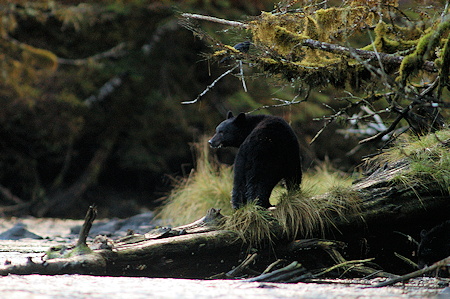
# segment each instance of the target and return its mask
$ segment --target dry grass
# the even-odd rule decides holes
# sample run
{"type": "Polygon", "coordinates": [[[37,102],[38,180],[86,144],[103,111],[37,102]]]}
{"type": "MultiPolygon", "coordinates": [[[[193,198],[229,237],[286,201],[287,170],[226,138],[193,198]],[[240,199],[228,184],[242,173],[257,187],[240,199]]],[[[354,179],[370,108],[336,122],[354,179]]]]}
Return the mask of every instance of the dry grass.
{"type": "Polygon", "coordinates": [[[221,209],[224,214],[231,214],[232,211],[230,202],[233,178],[232,167],[225,165],[220,165],[209,156],[209,147],[206,138],[200,142],[193,145],[193,147],[197,157],[195,169],[190,173],[189,177],[174,180],[174,186],[172,190],[165,200],[165,204],[158,210],[157,217],[166,225],[170,224],[174,226],[187,224],[200,218],[206,214],[207,210],[213,207],[217,209],[221,209]]]}
{"type": "Polygon", "coordinates": [[[257,205],[255,200],[255,202],[248,204],[237,210],[229,216],[227,216],[224,224],[221,228],[226,230],[230,230],[238,233],[239,237],[247,242],[250,247],[256,247],[262,244],[272,244],[274,235],[273,229],[276,224],[276,219],[271,215],[270,211],[257,205]]]}
{"type": "Polygon", "coordinates": [[[273,215],[280,225],[288,238],[305,237],[322,237],[327,228],[334,225],[333,223],[335,219],[345,219],[347,215],[352,215],[359,212],[359,207],[360,199],[359,194],[350,187],[340,186],[329,187],[329,191],[321,195],[311,196],[311,194],[307,194],[303,191],[292,193],[287,193],[282,196],[280,201],[273,211],[273,215]]]}
{"type": "Polygon", "coordinates": [[[314,196],[326,193],[327,192],[336,187],[350,187],[354,179],[346,173],[344,173],[332,167],[329,162],[323,162],[323,163],[315,167],[316,168],[305,173],[304,173],[302,181],[302,190],[308,190],[308,196],[314,196]]]}

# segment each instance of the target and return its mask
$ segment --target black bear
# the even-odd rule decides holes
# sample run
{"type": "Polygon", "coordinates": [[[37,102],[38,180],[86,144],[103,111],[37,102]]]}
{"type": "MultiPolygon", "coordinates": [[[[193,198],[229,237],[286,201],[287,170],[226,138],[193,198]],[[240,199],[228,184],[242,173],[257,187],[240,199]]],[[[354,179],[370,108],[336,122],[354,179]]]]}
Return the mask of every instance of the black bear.
{"type": "Polygon", "coordinates": [[[234,209],[238,209],[247,203],[257,200],[257,204],[265,208],[271,207],[269,200],[272,190],[280,180],[284,178],[288,190],[294,190],[300,187],[302,175],[300,154],[298,140],[291,127],[282,118],[268,115],[248,115],[241,113],[235,117],[229,111],[226,119],[217,126],[215,135],[208,141],[211,147],[217,148],[222,146],[239,148],[234,164],[234,178],[232,196],[232,205],[234,209]]]}
{"type": "Polygon", "coordinates": [[[420,269],[426,266],[429,266],[434,263],[449,256],[450,256],[450,220],[449,220],[433,228],[427,232],[424,229],[421,233],[421,241],[419,245],[417,254],[418,258],[418,265],[420,269]]]}

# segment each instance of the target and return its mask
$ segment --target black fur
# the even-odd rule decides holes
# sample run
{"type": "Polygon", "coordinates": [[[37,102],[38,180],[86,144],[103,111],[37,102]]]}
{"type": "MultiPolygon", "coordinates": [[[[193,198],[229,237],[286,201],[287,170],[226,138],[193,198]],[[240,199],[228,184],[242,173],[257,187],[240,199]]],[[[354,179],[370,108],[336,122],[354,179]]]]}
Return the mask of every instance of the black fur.
{"type": "Polygon", "coordinates": [[[216,129],[216,133],[209,141],[211,147],[239,147],[234,166],[234,180],[232,196],[232,207],[238,209],[247,203],[258,199],[257,203],[261,206],[266,208],[270,207],[269,198],[274,187],[281,179],[285,179],[288,190],[299,189],[302,177],[301,162],[298,140],[291,127],[280,117],[264,115],[247,115],[242,113],[235,117],[229,112],[226,120],[219,124],[216,129]]]}

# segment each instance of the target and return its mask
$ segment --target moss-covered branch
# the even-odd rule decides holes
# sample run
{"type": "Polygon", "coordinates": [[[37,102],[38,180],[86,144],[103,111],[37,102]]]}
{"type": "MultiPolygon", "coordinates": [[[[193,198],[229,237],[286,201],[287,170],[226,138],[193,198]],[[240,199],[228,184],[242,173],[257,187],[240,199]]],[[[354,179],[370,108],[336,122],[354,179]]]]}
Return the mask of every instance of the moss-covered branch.
{"type": "MultiPolygon", "coordinates": [[[[381,53],[373,51],[364,50],[360,49],[355,49],[338,45],[333,44],[310,39],[306,39],[302,41],[302,45],[306,46],[313,49],[316,49],[335,54],[343,55],[349,57],[361,59],[368,59],[372,61],[372,63],[381,64],[390,69],[397,69],[402,63],[405,57],[392,54],[381,53]]],[[[433,61],[424,61],[422,66],[420,68],[426,71],[433,73],[438,71],[433,61]]]]}

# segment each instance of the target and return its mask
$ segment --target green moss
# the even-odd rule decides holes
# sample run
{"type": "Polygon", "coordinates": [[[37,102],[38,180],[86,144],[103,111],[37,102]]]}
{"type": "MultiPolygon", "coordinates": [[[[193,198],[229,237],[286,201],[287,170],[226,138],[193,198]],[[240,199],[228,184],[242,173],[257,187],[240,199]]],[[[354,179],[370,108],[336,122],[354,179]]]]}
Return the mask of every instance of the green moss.
{"type": "MultiPolygon", "coordinates": [[[[306,38],[337,44],[348,43],[358,33],[366,34],[367,28],[374,26],[375,40],[363,50],[376,50],[383,53],[405,55],[411,53],[402,63],[399,71],[400,76],[396,79],[404,84],[408,77],[420,70],[424,61],[433,58],[436,49],[442,42],[442,34],[446,33],[450,27],[448,15],[439,25],[424,31],[424,23],[405,20],[402,27],[391,20],[383,22],[382,16],[393,15],[392,6],[378,6],[373,3],[359,2],[353,2],[345,7],[331,7],[324,9],[305,9],[301,12],[281,14],[262,13],[259,18],[252,22],[250,28],[253,34],[255,43],[259,43],[273,50],[271,58],[279,56],[276,62],[261,61],[266,72],[280,74],[289,80],[301,78],[305,83],[314,86],[320,86],[330,83],[336,87],[349,87],[360,88],[364,79],[368,78],[367,69],[361,66],[361,62],[346,58],[318,49],[311,49],[301,45],[306,38]]],[[[389,73],[397,70],[386,68],[389,73]]]]}
{"type": "Polygon", "coordinates": [[[419,69],[422,64],[422,60],[420,56],[415,52],[405,57],[404,58],[402,62],[399,70],[400,74],[398,78],[397,76],[397,81],[403,82],[403,84],[404,84],[408,76],[414,73],[419,69]]]}
{"type": "Polygon", "coordinates": [[[214,52],[212,56],[215,57],[217,56],[221,56],[227,54],[227,51],[225,50],[222,50],[214,52]]]}
{"type": "Polygon", "coordinates": [[[404,85],[411,74],[415,74],[420,68],[425,60],[432,58],[435,54],[435,50],[438,46],[443,38],[443,35],[447,33],[450,28],[450,16],[447,15],[435,30],[431,30],[420,38],[415,51],[411,54],[405,57],[400,67],[400,74],[396,80],[399,81],[404,85]]]}
{"type": "Polygon", "coordinates": [[[307,47],[302,45],[304,40],[308,38],[331,43],[347,42],[348,38],[357,32],[361,32],[364,28],[375,25],[379,18],[368,6],[350,6],[346,7],[320,9],[316,11],[309,10],[299,13],[290,13],[276,15],[264,12],[255,21],[251,22],[250,26],[255,42],[265,45],[273,50],[270,58],[254,57],[266,72],[273,74],[280,74],[289,81],[300,79],[308,85],[317,87],[330,84],[336,87],[349,87],[360,88],[362,80],[368,78],[367,69],[354,59],[342,59],[341,55],[307,47]]]}
{"type": "Polygon", "coordinates": [[[43,69],[50,70],[51,72],[55,71],[58,65],[57,60],[57,56],[53,53],[47,50],[38,48],[23,44],[21,47],[24,51],[22,53],[24,63],[25,62],[37,69],[43,69]]]}
{"type": "Polygon", "coordinates": [[[439,99],[442,94],[443,88],[445,87],[449,88],[449,84],[450,64],[450,35],[449,33],[449,37],[445,42],[444,47],[442,51],[442,56],[436,59],[435,62],[436,66],[441,70],[440,74],[440,78],[438,92],[438,97],[439,99]]]}
{"type": "Polygon", "coordinates": [[[92,251],[87,245],[83,244],[77,246],[69,253],[68,257],[76,256],[80,255],[84,255],[92,253],[92,251]]]}
{"type": "Polygon", "coordinates": [[[66,253],[67,254],[69,249],[67,246],[63,245],[57,245],[49,248],[45,253],[45,259],[52,259],[66,257],[66,253]]]}
{"type": "Polygon", "coordinates": [[[83,244],[75,247],[68,247],[64,245],[59,245],[50,247],[45,253],[45,258],[46,260],[58,258],[67,258],[75,256],[84,255],[89,254],[93,252],[87,245],[83,244]]]}
{"type": "Polygon", "coordinates": [[[375,49],[379,52],[392,54],[400,51],[404,51],[413,48],[419,41],[415,38],[417,30],[405,27],[394,26],[396,27],[392,29],[392,25],[389,25],[384,22],[379,22],[376,26],[374,30],[375,35],[375,39],[373,43],[361,49],[366,50],[374,51],[375,49]]]}
{"type": "Polygon", "coordinates": [[[301,34],[297,34],[290,31],[283,27],[279,26],[275,26],[274,30],[275,38],[276,43],[277,41],[278,49],[279,53],[282,54],[286,55],[291,53],[291,52],[295,51],[296,47],[301,48],[301,44],[303,40],[309,38],[308,36],[301,34]]]}
{"type": "Polygon", "coordinates": [[[332,7],[325,9],[318,9],[315,13],[317,23],[320,33],[320,39],[323,41],[337,41],[335,40],[344,41],[349,36],[359,29],[368,26],[373,26],[378,18],[369,6],[348,6],[344,7],[332,7]],[[342,30],[345,28],[353,28],[350,30],[342,30]]]}

